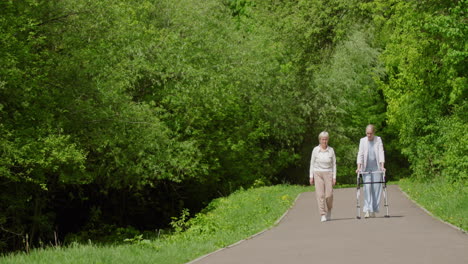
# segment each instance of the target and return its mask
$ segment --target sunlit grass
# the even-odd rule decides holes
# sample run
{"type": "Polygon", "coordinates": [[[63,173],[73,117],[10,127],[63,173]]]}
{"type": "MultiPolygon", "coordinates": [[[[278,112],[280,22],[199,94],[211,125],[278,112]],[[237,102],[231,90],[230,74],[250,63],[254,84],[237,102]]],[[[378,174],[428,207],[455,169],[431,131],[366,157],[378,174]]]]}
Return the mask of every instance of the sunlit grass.
{"type": "MultiPolygon", "coordinates": [[[[75,243],[62,247],[33,250],[30,254],[21,253],[7,256],[0,258],[0,263],[72,263],[83,264],[93,263],[97,264],[118,263],[156,263],[161,264],[172,263],[185,263],[203,255],[232,244],[273,226],[276,222],[293,203],[300,192],[313,191],[313,187],[282,185],[267,187],[238,191],[229,196],[214,200],[207,208],[187,222],[183,221],[174,221],[175,228],[182,231],[153,240],[148,240],[144,238],[131,238],[128,245],[111,245],[103,246],[92,244],[81,244],[75,243]]],[[[406,179],[399,182],[400,186],[414,200],[438,217],[463,229],[468,230],[468,194],[467,186],[446,184],[441,182],[421,183],[406,179]]],[[[354,187],[354,185],[340,185],[336,188],[349,187],[354,187]]]]}
{"type": "Polygon", "coordinates": [[[30,254],[21,253],[0,258],[0,263],[75,263],[79,264],[100,263],[156,263],[160,264],[171,263],[185,263],[198,257],[234,243],[273,226],[278,219],[282,216],[293,203],[299,193],[312,190],[311,186],[307,187],[282,185],[238,191],[228,197],[216,199],[202,212],[187,222],[177,221],[176,227],[180,232],[154,240],[148,240],[141,238],[131,240],[131,244],[126,245],[100,246],[92,244],[82,245],[77,243],[64,247],[33,250],[30,254]]]}
{"type": "Polygon", "coordinates": [[[464,183],[448,183],[441,180],[435,180],[431,182],[419,182],[415,180],[407,179],[402,179],[399,184],[402,189],[414,200],[423,207],[437,217],[466,231],[468,231],[468,186],[464,183]]]}

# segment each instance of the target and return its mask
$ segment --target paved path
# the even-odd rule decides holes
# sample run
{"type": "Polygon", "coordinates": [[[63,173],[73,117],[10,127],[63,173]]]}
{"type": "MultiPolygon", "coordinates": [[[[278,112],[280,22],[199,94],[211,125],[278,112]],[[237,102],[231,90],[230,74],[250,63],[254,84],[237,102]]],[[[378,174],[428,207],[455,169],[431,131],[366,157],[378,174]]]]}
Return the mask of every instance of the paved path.
{"type": "Polygon", "coordinates": [[[292,208],[277,226],[259,235],[235,245],[208,255],[192,263],[195,264],[254,264],[299,264],[303,263],[332,264],[337,263],[341,264],[368,263],[376,264],[395,263],[401,264],[432,263],[448,264],[452,263],[463,264],[468,263],[468,235],[432,217],[415,204],[406,198],[397,186],[388,186],[390,218],[384,218],[381,207],[381,215],[371,219],[356,220],[355,189],[334,189],[334,207],[332,221],[320,223],[315,197],[313,192],[302,193],[292,208]]]}

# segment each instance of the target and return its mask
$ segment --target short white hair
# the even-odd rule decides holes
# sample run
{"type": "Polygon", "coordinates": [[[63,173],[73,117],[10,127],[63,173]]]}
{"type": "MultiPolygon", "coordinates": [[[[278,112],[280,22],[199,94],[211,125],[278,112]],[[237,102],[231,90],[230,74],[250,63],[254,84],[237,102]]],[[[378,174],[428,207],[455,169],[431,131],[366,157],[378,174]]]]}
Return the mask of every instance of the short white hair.
{"type": "Polygon", "coordinates": [[[324,137],[325,137],[329,138],[329,133],[325,131],[324,131],[320,133],[318,137],[319,140],[324,137]]]}
{"type": "Polygon", "coordinates": [[[372,124],[370,124],[366,126],[366,132],[367,130],[367,129],[371,129],[373,133],[377,132],[375,130],[375,126],[372,124]]]}

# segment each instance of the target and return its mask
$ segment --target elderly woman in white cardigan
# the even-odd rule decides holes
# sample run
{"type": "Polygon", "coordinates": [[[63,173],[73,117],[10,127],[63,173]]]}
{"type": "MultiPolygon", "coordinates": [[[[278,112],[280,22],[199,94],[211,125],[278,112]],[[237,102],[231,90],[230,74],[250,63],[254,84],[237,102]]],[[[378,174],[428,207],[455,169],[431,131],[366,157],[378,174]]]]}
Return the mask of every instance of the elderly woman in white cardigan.
{"type": "Polygon", "coordinates": [[[314,148],[312,152],[310,167],[310,183],[311,185],[315,184],[315,190],[320,216],[321,214],[321,221],[324,222],[331,219],[331,212],[333,205],[333,187],[336,183],[336,159],[334,150],[328,145],[329,135],[326,131],[319,133],[319,145],[314,148]]]}
{"type": "MultiPolygon", "coordinates": [[[[385,171],[384,165],[385,161],[383,143],[380,137],[375,136],[375,127],[369,124],[366,128],[366,137],[361,138],[357,158],[357,168],[356,173],[365,172],[385,171]]],[[[363,210],[365,218],[375,217],[375,213],[379,212],[380,199],[382,190],[382,183],[378,183],[374,184],[363,184],[364,192],[364,203],[363,210]]],[[[374,182],[382,182],[382,173],[366,173],[361,176],[363,176],[363,183],[374,182]]]]}

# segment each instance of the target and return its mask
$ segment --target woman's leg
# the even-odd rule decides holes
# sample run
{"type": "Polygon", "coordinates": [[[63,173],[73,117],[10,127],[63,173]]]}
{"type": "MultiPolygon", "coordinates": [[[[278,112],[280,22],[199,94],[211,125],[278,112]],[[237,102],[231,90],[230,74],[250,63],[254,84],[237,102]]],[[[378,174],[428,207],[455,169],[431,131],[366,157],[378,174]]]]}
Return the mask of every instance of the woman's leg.
{"type": "Polygon", "coordinates": [[[325,203],[324,204],[325,198],[325,186],[322,172],[314,172],[315,189],[316,197],[317,202],[320,215],[324,215],[326,214],[325,203]]]}
{"type": "MultiPolygon", "coordinates": [[[[372,202],[372,212],[378,213],[379,212],[379,208],[382,191],[382,185],[381,183],[377,183],[373,185],[372,202]]],[[[381,182],[383,181],[382,174],[380,173],[377,173],[373,174],[373,181],[376,182],[381,182]]]]}
{"type": "Polygon", "coordinates": [[[333,176],[332,172],[326,172],[324,173],[325,193],[325,201],[327,206],[326,207],[326,212],[330,212],[333,207],[333,176]]]}
{"type": "Polygon", "coordinates": [[[370,212],[371,208],[372,195],[371,194],[371,184],[365,184],[371,182],[371,175],[369,174],[363,174],[362,176],[363,180],[364,200],[363,208],[363,212],[370,212]]]}

